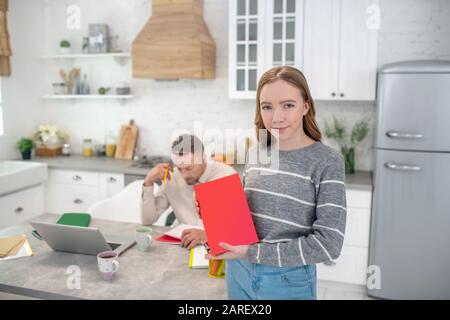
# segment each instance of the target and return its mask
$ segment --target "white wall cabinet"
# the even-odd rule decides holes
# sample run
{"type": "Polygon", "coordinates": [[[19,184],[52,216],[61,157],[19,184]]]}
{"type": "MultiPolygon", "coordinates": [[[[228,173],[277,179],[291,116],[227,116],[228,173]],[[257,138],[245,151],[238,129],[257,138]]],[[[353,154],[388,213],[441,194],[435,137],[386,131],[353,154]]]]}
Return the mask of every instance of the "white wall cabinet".
{"type": "Polygon", "coordinates": [[[46,200],[47,212],[51,213],[60,214],[66,212],[85,212],[95,203],[103,199],[109,198],[124,188],[124,175],[115,173],[104,173],[88,171],[65,170],[57,169],[51,169],[49,172],[49,178],[46,184],[46,200]]]}
{"type": "Polygon", "coordinates": [[[313,98],[319,100],[374,100],[377,62],[377,29],[368,27],[369,14],[368,9],[379,4],[377,0],[231,0],[229,8],[229,97],[237,99],[255,99],[258,80],[265,71],[273,66],[290,65],[303,71],[310,85],[313,98]]]}
{"type": "Polygon", "coordinates": [[[347,283],[358,285],[365,285],[367,277],[370,225],[372,192],[368,190],[369,191],[346,189],[347,201],[347,212],[345,236],[343,248],[339,257],[335,260],[326,264],[322,263],[317,265],[317,276],[319,280],[323,280],[347,283]]]}
{"type": "Polygon", "coordinates": [[[313,98],[319,100],[375,100],[377,60],[377,25],[369,23],[375,18],[369,14],[377,14],[376,11],[372,13],[371,8],[378,5],[378,0],[305,0],[304,72],[309,84],[313,98]]]}
{"type": "Polygon", "coordinates": [[[1,210],[0,223],[0,229],[26,221],[44,213],[44,189],[43,185],[39,185],[6,195],[0,197],[0,206],[1,210]]]}
{"type": "Polygon", "coordinates": [[[229,7],[229,98],[244,99],[255,99],[258,81],[264,71],[273,66],[289,65],[302,68],[303,16],[303,0],[231,0],[229,7]]]}
{"type": "Polygon", "coordinates": [[[303,30],[304,0],[271,0],[266,2],[265,26],[266,36],[264,40],[265,64],[265,69],[275,66],[280,66],[287,65],[296,67],[302,69],[303,57],[302,47],[303,39],[303,30]]]}
{"type": "Polygon", "coordinates": [[[254,99],[257,86],[257,79],[262,74],[264,67],[264,49],[263,51],[265,28],[264,19],[266,1],[248,0],[232,0],[229,4],[229,94],[231,98],[246,99],[254,99]]]}

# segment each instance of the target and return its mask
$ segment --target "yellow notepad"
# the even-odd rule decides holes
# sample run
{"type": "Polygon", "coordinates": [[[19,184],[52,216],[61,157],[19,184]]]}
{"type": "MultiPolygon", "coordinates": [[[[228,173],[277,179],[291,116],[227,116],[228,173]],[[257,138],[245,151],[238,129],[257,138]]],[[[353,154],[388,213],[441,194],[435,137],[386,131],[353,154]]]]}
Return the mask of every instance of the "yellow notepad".
{"type": "MultiPolygon", "coordinates": [[[[23,236],[13,237],[9,237],[12,238],[20,238],[17,240],[19,240],[16,244],[16,246],[12,247],[5,256],[0,256],[0,261],[9,260],[33,255],[33,252],[30,245],[28,240],[25,235],[21,235],[23,236]]],[[[0,239],[0,242],[3,242],[3,244],[8,244],[8,245],[12,242],[6,241],[1,241],[6,239],[0,239]]],[[[10,238],[5,238],[8,239],[10,238]]]]}
{"type": "Polygon", "coordinates": [[[2,257],[7,256],[10,251],[12,250],[22,242],[24,238],[24,234],[20,236],[15,236],[4,238],[0,238],[0,257],[2,257]]]}
{"type": "Polygon", "coordinates": [[[193,248],[190,251],[189,267],[192,268],[205,268],[207,269],[209,265],[209,260],[206,259],[205,256],[207,252],[204,246],[200,245],[193,248]]]}

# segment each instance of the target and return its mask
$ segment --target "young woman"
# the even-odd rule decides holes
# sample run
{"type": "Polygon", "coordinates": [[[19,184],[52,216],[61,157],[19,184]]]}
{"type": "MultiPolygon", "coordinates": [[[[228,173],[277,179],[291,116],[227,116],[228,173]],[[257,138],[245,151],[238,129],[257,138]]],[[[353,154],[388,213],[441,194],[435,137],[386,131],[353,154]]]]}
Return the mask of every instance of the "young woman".
{"type": "MultiPolygon", "coordinates": [[[[226,276],[229,299],[316,299],[316,269],[315,264],[335,259],[339,256],[343,244],[346,218],[346,203],[344,179],[344,161],[340,153],[321,143],[321,134],[316,123],[314,104],[304,75],[297,69],[290,67],[275,67],[264,73],[259,82],[257,93],[255,121],[259,143],[268,151],[277,152],[277,168],[259,161],[246,163],[243,182],[249,207],[253,217],[259,240],[258,244],[234,246],[224,243],[220,245],[230,251],[215,257],[207,254],[208,259],[226,259],[226,276]],[[266,130],[268,139],[261,140],[258,133],[266,130]]],[[[250,152],[257,152],[255,148],[250,152]]]]}

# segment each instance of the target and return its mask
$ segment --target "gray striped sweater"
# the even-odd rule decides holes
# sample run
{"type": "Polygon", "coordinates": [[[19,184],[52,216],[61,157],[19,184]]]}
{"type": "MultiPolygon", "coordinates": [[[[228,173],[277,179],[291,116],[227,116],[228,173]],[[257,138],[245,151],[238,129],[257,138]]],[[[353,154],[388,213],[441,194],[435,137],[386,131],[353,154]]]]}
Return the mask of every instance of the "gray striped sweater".
{"type": "MultiPolygon", "coordinates": [[[[243,176],[243,184],[249,206],[260,242],[249,247],[247,258],[252,263],[283,267],[315,264],[335,259],[340,255],[344,238],[346,218],[345,174],[343,157],[339,152],[317,141],[308,147],[286,151],[279,151],[278,156],[279,160],[276,167],[257,157],[257,151],[255,147],[250,150],[243,176]]],[[[270,157],[270,150],[264,150],[263,154],[267,151],[270,157]]]]}

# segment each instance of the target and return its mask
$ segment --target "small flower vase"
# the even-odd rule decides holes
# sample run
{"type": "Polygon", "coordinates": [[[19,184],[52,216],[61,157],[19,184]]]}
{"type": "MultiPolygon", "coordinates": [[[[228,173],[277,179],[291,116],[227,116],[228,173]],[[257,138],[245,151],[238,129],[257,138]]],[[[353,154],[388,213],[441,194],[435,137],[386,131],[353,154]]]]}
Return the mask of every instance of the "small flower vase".
{"type": "Polygon", "coordinates": [[[348,174],[353,174],[355,171],[354,150],[354,147],[346,148],[348,147],[341,147],[341,152],[344,158],[345,164],[345,173],[348,174]]]}

